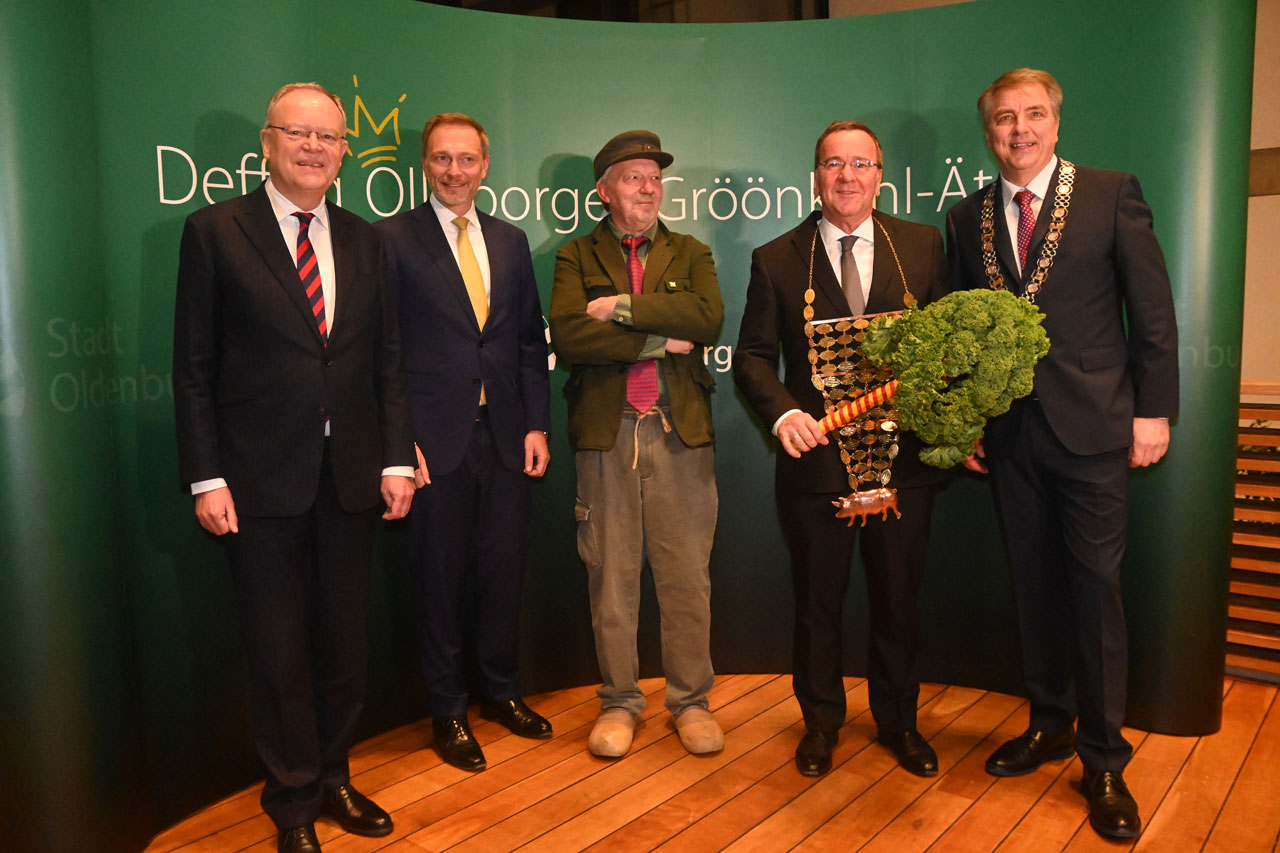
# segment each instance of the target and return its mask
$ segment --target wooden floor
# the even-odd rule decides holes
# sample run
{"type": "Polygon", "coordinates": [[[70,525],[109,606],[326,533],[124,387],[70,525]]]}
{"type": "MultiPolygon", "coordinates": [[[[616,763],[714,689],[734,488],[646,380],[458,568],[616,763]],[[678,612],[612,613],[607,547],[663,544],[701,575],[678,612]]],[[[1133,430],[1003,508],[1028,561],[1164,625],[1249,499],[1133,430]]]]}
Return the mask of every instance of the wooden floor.
{"type": "MultiPolygon", "coordinates": [[[[792,758],[803,727],[788,676],[732,675],[718,678],[711,704],[726,733],[726,748],[715,756],[691,757],[680,747],[663,706],[660,680],[643,682],[649,700],[629,756],[610,762],[590,756],[584,745],[599,706],[591,686],[534,696],[529,704],[552,720],[557,736],[544,742],[517,738],[494,723],[473,719],[474,732],[484,748],[489,769],[473,775],[443,764],[429,745],[430,722],[406,726],[362,743],[351,756],[352,783],[393,813],[395,833],[383,840],[351,837],[326,820],[316,825],[325,852],[382,850],[416,853],[423,851],[716,851],[952,851],[1094,849],[1272,851],[1280,838],[1280,704],[1275,686],[1227,680],[1222,731],[1208,738],[1183,738],[1126,730],[1137,752],[1125,775],[1144,818],[1145,831],[1135,846],[1104,842],[1089,829],[1079,788],[1079,760],[1051,762],[1028,776],[998,780],[983,771],[984,760],[996,745],[1026,728],[1027,708],[1023,699],[973,689],[924,685],[918,727],[938,752],[942,774],[929,780],[907,774],[875,742],[864,680],[848,679],[849,721],[841,732],[833,772],[817,780],[800,776],[792,758]]],[[[205,809],[158,836],[148,851],[274,851],[274,828],[258,806],[258,785],[205,809]]]]}

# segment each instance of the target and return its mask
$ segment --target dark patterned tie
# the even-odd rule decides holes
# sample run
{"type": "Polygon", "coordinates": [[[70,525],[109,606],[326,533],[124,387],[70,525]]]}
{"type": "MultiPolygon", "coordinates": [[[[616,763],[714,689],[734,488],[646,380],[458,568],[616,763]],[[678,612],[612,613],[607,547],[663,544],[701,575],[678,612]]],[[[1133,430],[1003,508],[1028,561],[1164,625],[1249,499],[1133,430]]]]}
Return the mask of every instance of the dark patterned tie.
{"type": "Polygon", "coordinates": [[[297,244],[297,266],[300,279],[303,285],[320,333],[326,347],[328,337],[323,290],[317,258],[309,237],[309,226],[314,217],[312,213],[299,211],[292,214],[300,220],[297,244]]]}
{"type": "MultiPolygon", "coordinates": [[[[626,399],[638,412],[645,413],[652,409],[659,397],[656,359],[646,359],[630,366],[627,377],[626,399]]],[[[628,252],[628,276],[632,294],[640,294],[642,290],[644,271],[644,267],[639,256],[639,250],[649,242],[648,237],[626,237],[621,241],[628,252]]]]}
{"type": "Polygon", "coordinates": [[[1035,194],[1028,190],[1020,190],[1013,196],[1019,207],[1019,216],[1017,234],[1017,244],[1021,273],[1025,274],[1028,252],[1035,223],[1035,215],[1031,205],[1035,194]]]}

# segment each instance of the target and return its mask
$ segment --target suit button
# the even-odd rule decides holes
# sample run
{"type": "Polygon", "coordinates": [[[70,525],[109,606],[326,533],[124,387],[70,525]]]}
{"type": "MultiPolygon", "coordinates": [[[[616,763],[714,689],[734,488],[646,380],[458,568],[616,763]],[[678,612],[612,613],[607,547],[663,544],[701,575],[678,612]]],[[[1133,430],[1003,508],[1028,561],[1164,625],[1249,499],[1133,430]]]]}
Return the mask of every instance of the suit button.
{"type": "Polygon", "coordinates": [[[331,367],[333,363],[331,359],[325,359],[324,364],[325,367],[331,367]]]}
{"type": "Polygon", "coordinates": [[[325,407],[321,406],[322,407],[318,407],[317,411],[319,415],[325,415],[326,413],[325,407]]]}

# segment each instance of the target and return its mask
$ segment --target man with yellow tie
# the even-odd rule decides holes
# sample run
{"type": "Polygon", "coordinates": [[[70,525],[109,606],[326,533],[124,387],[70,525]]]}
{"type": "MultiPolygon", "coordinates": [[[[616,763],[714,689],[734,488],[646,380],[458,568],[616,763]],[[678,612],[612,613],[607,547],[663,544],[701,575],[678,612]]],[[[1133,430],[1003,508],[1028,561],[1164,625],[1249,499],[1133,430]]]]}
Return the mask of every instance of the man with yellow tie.
{"type": "Polygon", "coordinates": [[[419,488],[411,509],[412,551],[420,613],[420,648],[436,747],[447,762],[466,770],[483,770],[486,760],[468,725],[467,706],[473,692],[463,669],[464,648],[474,645],[475,677],[481,714],[526,737],[550,737],[551,725],[521,700],[517,656],[529,480],[544,475],[548,463],[549,387],[545,332],[527,236],[519,229],[476,210],[474,199],[489,167],[489,139],[479,122],[458,112],[435,115],[424,125],[421,162],[432,196],[422,205],[377,224],[386,242],[389,283],[396,296],[415,439],[419,449],[419,488]]]}

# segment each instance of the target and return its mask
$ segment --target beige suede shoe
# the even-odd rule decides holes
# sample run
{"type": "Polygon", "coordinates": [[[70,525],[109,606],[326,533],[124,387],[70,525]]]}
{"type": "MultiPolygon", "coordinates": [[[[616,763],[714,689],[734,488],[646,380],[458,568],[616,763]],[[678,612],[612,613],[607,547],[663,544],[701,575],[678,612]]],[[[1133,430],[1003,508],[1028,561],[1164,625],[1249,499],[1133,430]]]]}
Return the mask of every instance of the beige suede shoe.
{"type": "Polygon", "coordinates": [[[617,758],[626,754],[632,743],[636,719],[629,711],[619,708],[611,708],[603,711],[598,717],[589,736],[588,749],[594,755],[607,758],[617,758]]]}
{"type": "Polygon", "coordinates": [[[724,737],[722,729],[708,710],[700,706],[688,706],[673,720],[681,742],[688,752],[695,754],[706,754],[720,751],[724,745],[724,737]]]}

